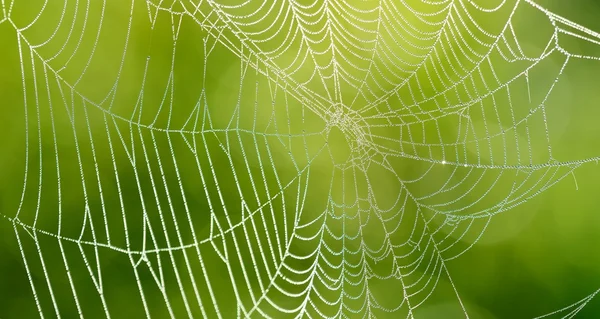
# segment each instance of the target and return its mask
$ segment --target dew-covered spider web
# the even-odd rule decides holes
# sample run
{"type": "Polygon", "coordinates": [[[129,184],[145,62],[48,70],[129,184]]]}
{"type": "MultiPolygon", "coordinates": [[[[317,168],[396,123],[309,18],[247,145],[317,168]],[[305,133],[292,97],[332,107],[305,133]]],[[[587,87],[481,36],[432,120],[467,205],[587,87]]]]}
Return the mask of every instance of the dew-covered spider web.
{"type": "MultiPolygon", "coordinates": [[[[564,111],[576,107],[568,93],[576,90],[574,70],[600,67],[600,35],[529,0],[480,1],[354,0],[123,0],[0,0],[0,86],[2,129],[0,148],[2,171],[1,222],[14,238],[33,308],[23,312],[46,318],[62,317],[345,318],[419,318],[419,311],[429,300],[447,300],[464,317],[474,317],[447,265],[477,244],[493,217],[530,201],[586,163],[598,161],[598,149],[570,150],[564,111]]],[[[550,318],[574,317],[596,294],[592,291],[547,311],[550,318]]]]}

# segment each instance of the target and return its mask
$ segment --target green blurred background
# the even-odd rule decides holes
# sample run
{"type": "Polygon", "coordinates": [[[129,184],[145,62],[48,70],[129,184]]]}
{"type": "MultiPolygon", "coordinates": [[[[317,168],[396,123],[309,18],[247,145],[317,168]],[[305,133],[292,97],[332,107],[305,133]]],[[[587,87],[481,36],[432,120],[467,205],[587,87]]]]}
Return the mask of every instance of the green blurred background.
{"type": "MultiPolygon", "coordinates": [[[[316,218],[328,207],[329,196],[345,196],[344,183],[329,185],[337,159],[352,157],[343,136],[321,134],[326,122],[254,69],[218,43],[204,61],[205,52],[215,45],[193,19],[171,20],[168,11],[160,14],[152,29],[145,1],[107,2],[73,3],[33,1],[2,2],[5,15],[11,7],[11,20],[19,28],[35,22],[18,33],[8,20],[0,23],[0,275],[0,318],[31,318],[39,316],[29,281],[34,281],[45,317],[56,317],[52,300],[60,305],[60,314],[66,318],[79,316],[69,281],[74,281],[85,317],[106,316],[90,272],[98,276],[100,267],[106,301],[113,318],[145,316],[137,283],[143,284],[148,307],[155,318],[187,315],[183,301],[174,297],[171,311],[164,306],[163,295],[185,290],[192,304],[192,290],[198,289],[208,312],[213,311],[212,299],[216,299],[225,319],[237,315],[231,276],[242,278],[242,267],[263,275],[273,270],[267,261],[288,239],[301,204],[303,222],[316,218]],[[180,246],[215,235],[229,228],[257,209],[256,225],[236,228],[235,236],[258,238],[237,254],[233,239],[209,241],[202,246],[202,263],[188,256],[200,255],[193,247],[157,255],[153,249],[180,246]],[[187,277],[164,293],[155,287],[152,272],[140,270],[138,279],[131,270],[141,256],[85,243],[95,243],[137,252],[148,250],[151,267],[164,270],[164,282],[177,282],[172,263],[184,274],[193,269],[198,285],[194,286],[187,277]],[[229,265],[235,269],[229,274],[219,252],[229,251],[229,265]],[[50,42],[44,43],[59,22],[61,27],[50,42]],[[127,29],[131,34],[126,50],[124,44],[127,29]],[[64,259],[69,260],[70,276],[65,271],[64,259]],[[233,127],[243,130],[241,134],[224,130],[233,127]],[[191,133],[200,130],[211,130],[207,135],[191,133]],[[212,288],[205,286],[205,276],[209,276],[212,288]],[[54,297],[47,290],[49,277],[54,297]],[[27,256],[27,271],[22,256],[27,256]]],[[[600,214],[600,166],[592,162],[583,164],[556,185],[515,208],[494,217],[477,244],[446,266],[471,318],[529,318],[549,313],[586,297],[600,288],[600,214]]],[[[575,161],[600,156],[599,61],[575,61],[570,64],[548,102],[550,131],[556,161],[575,161]]],[[[591,0],[566,2],[538,1],[541,5],[592,30],[600,30],[600,5],[591,0]]],[[[447,280],[442,277],[439,290],[414,312],[415,318],[458,318],[463,316],[447,280]]],[[[534,40],[548,24],[543,14],[528,16],[524,11],[514,22],[534,40]]],[[[390,302],[402,298],[402,287],[391,281],[370,285],[373,295],[390,302]]],[[[370,176],[385,193],[378,203],[396,201],[394,180],[381,171],[370,176]]],[[[547,74],[531,75],[531,90],[545,93],[543,81],[553,81],[551,66],[547,74]]],[[[578,316],[591,319],[600,316],[600,301],[593,298],[578,316]]],[[[599,46],[577,43],[568,48],[598,56],[599,46]]],[[[446,181],[448,171],[412,187],[427,193],[428,181],[446,181]]],[[[421,172],[424,165],[407,159],[399,170],[421,172]]],[[[493,162],[483,151],[469,149],[471,161],[481,160],[493,162]]],[[[294,304],[277,293],[269,297],[280,305],[294,304]]],[[[307,269],[311,263],[295,260],[289,264],[295,269],[307,269]]],[[[279,56],[277,63],[293,60],[295,51],[279,56]]],[[[313,242],[295,249],[306,254],[314,250],[313,242]]],[[[240,299],[250,301],[244,285],[239,285],[240,299]]],[[[545,141],[531,137],[534,147],[545,148],[545,141]]],[[[364,235],[377,241],[381,228],[364,235]]],[[[309,77],[312,70],[300,69],[297,78],[309,77]]],[[[315,304],[324,308],[328,306],[313,295],[315,304]]],[[[457,134],[451,125],[442,134],[457,134]]],[[[494,205],[492,197],[481,205],[494,205]]],[[[313,234],[319,224],[308,228],[313,234]]],[[[553,67],[563,62],[558,57],[553,67]]],[[[297,288],[282,286],[290,292],[297,288]]]]}

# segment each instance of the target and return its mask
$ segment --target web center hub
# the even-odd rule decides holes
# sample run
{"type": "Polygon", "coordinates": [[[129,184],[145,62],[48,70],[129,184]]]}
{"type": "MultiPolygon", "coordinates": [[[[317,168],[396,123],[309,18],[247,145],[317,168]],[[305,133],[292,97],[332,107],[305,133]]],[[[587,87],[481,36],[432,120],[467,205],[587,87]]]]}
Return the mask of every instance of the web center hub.
{"type": "Polygon", "coordinates": [[[369,133],[368,124],[357,112],[348,109],[341,105],[336,105],[332,113],[330,113],[325,132],[329,151],[334,164],[339,165],[361,165],[369,159],[368,154],[372,144],[369,133]]]}

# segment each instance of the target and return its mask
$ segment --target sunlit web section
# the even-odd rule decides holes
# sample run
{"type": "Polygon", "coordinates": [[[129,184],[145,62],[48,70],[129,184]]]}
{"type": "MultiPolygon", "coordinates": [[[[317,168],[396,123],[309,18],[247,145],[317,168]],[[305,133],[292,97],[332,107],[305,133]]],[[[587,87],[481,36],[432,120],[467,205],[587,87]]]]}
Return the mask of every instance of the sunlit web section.
{"type": "MultiPolygon", "coordinates": [[[[530,200],[588,161],[598,161],[597,153],[575,159],[551,139],[562,129],[553,125],[559,115],[553,96],[570,65],[582,61],[600,63],[600,35],[528,1],[477,2],[467,1],[138,1],[3,1],[0,23],[13,36],[5,41],[14,61],[3,66],[11,76],[22,104],[4,112],[22,123],[14,129],[24,174],[9,180],[19,192],[3,217],[12,223],[39,316],[116,316],[125,301],[133,316],[162,317],[418,317],[418,311],[438,295],[451,296],[460,312],[469,316],[446,262],[460,256],[478,240],[493,216],[530,200]],[[125,298],[110,292],[121,286],[130,287],[125,298]]],[[[596,294],[591,295],[553,314],[574,314],[596,294]]]]}

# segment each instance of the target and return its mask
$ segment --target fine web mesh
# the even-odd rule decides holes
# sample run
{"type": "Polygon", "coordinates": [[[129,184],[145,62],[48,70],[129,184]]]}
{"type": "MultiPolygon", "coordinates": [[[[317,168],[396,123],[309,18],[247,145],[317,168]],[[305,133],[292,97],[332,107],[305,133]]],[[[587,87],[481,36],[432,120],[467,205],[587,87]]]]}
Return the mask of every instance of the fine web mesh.
{"type": "MultiPolygon", "coordinates": [[[[0,39],[7,45],[1,59],[21,62],[1,65],[12,81],[3,94],[22,103],[3,107],[14,125],[13,143],[3,142],[3,154],[16,154],[13,193],[3,200],[2,218],[11,224],[40,317],[123,317],[123,303],[133,317],[311,317],[418,317],[416,310],[441,290],[469,317],[446,263],[460,256],[477,242],[495,215],[529,201],[585,163],[599,160],[594,151],[570,153],[552,140],[564,132],[560,110],[568,101],[552,101],[572,64],[600,65],[600,34],[572,22],[531,1],[287,0],[262,1],[166,0],[101,1],[97,0],[25,1],[1,0],[0,39]],[[121,283],[130,288],[113,289],[121,283]]],[[[596,292],[547,316],[572,317],[593,298],[596,292]]]]}

